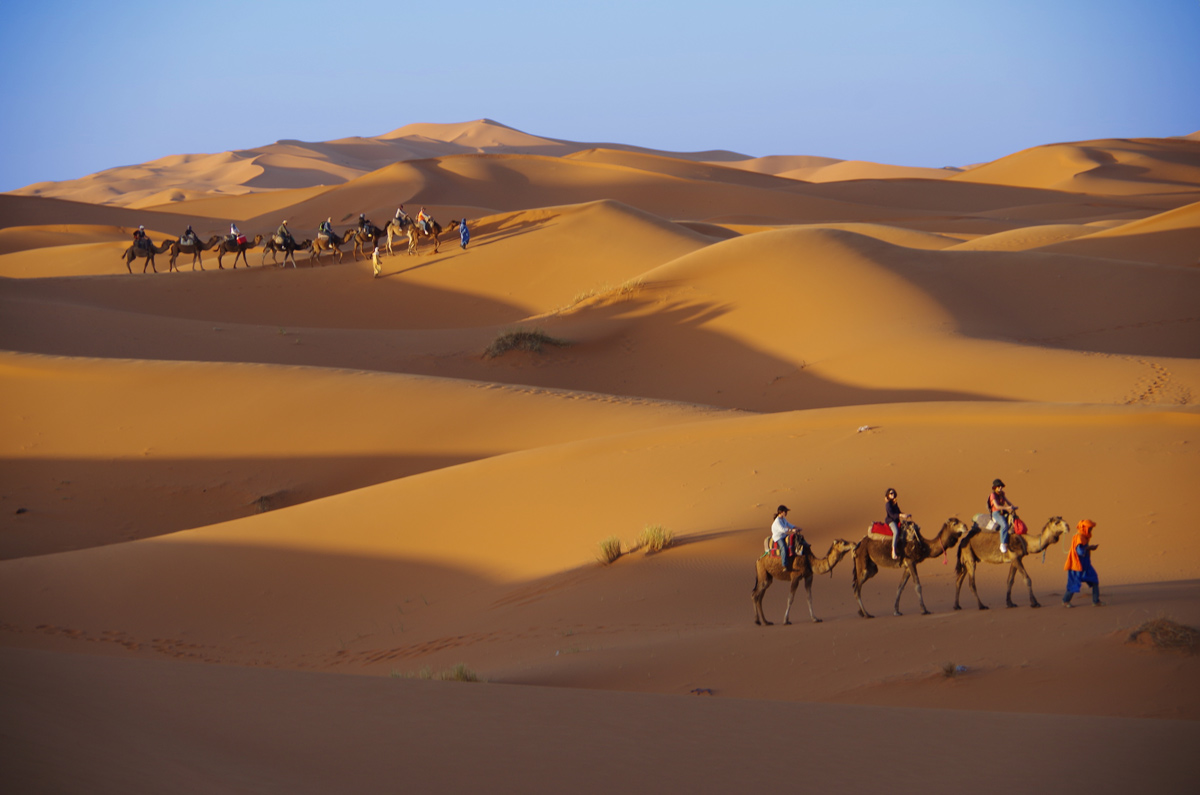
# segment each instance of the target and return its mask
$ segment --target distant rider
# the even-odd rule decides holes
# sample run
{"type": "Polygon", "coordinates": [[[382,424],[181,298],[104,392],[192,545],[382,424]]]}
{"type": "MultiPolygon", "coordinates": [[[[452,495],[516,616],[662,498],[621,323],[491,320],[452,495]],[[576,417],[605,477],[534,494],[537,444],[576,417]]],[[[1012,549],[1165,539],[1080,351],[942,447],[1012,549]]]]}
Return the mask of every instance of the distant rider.
{"type": "Polygon", "coordinates": [[[779,505],[771,529],[772,539],[779,550],[781,559],[781,565],[786,572],[789,568],[789,556],[792,545],[796,546],[796,554],[802,555],[807,544],[799,529],[788,521],[786,516],[790,509],[785,505],[779,505]]]}
{"type": "Polygon", "coordinates": [[[288,220],[284,219],[276,231],[276,236],[281,240],[283,245],[293,248],[295,247],[295,242],[293,237],[287,227],[288,220]]]}
{"type": "Polygon", "coordinates": [[[432,221],[432,217],[427,213],[425,207],[422,207],[419,212],[417,219],[418,226],[424,234],[428,235],[430,231],[430,222],[432,221]]]}
{"type": "Polygon", "coordinates": [[[1007,543],[1010,527],[1012,513],[1016,511],[1017,507],[1008,501],[1004,490],[1006,485],[998,478],[993,481],[992,490],[988,497],[988,507],[993,520],[999,528],[1001,538],[1000,549],[1001,554],[1007,553],[1007,543]]]}
{"type": "Polygon", "coordinates": [[[139,225],[138,229],[134,231],[133,236],[134,246],[149,250],[152,246],[145,229],[144,225],[139,225]]]}
{"type": "Polygon", "coordinates": [[[886,516],[885,521],[892,531],[892,559],[899,559],[898,548],[900,536],[900,522],[904,520],[911,520],[911,514],[902,513],[897,501],[897,493],[895,489],[889,488],[885,494],[885,512],[886,516]]]}
{"type": "Polygon", "coordinates": [[[327,221],[321,223],[319,227],[318,234],[323,235],[332,240],[334,236],[334,234],[331,223],[331,217],[326,220],[327,221]]]}

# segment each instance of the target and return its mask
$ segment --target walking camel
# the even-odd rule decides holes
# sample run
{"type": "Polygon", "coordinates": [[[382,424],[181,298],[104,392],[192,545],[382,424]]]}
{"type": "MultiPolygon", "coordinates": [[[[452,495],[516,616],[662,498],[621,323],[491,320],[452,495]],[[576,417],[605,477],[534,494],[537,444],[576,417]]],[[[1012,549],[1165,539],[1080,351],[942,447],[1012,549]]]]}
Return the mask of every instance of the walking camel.
{"type": "Polygon", "coordinates": [[[902,555],[898,560],[891,557],[891,539],[881,540],[866,538],[857,543],[854,553],[854,566],[852,586],[858,601],[860,615],[865,618],[874,618],[866,610],[861,597],[862,586],[882,568],[901,569],[902,573],[894,607],[894,615],[900,616],[899,605],[901,595],[909,579],[914,581],[922,614],[929,615],[923,600],[922,588],[917,571],[917,564],[926,559],[940,555],[953,548],[968,531],[967,526],[957,518],[951,516],[944,524],[937,536],[932,539],[925,539],[920,533],[919,527],[911,521],[905,521],[902,526],[906,539],[902,555]]]}
{"type": "Polygon", "coordinates": [[[132,245],[123,252],[122,258],[126,263],[128,272],[132,273],[131,264],[135,258],[145,258],[147,261],[143,268],[143,274],[148,266],[157,274],[157,270],[154,264],[154,255],[164,253],[169,250],[171,241],[168,240],[159,246],[155,248],[151,242],[149,246],[132,245]]]}
{"type": "Polygon", "coordinates": [[[355,230],[351,229],[345,232],[340,238],[336,236],[330,237],[321,233],[311,244],[312,258],[318,263],[320,263],[320,255],[322,251],[328,250],[333,252],[336,262],[341,263],[342,254],[340,247],[350,240],[355,233],[355,230]]]}
{"type": "Polygon", "coordinates": [[[244,262],[247,268],[249,268],[248,260],[246,257],[246,251],[259,245],[263,239],[263,235],[257,234],[254,239],[243,244],[239,244],[235,241],[231,241],[228,237],[222,238],[217,244],[216,249],[219,269],[223,269],[222,259],[225,253],[234,252],[235,256],[233,263],[233,269],[236,269],[236,262],[240,259],[244,262]]]}
{"type": "Polygon", "coordinates": [[[956,564],[956,588],[954,610],[960,610],[959,597],[964,578],[968,580],[980,610],[989,609],[980,600],[976,587],[976,569],[979,562],[1010,565],[1007,580],[1006,607],[1017,607],[1010,597],[1017,572],[1023,576],[1029,590],[1030,608],[1041,607],[1033,593],[1032,582],[1023,564],[1023,557],[1040,552],[1057,542],[1069,529],[1062,517],[1056,516],[1049,519],[1038,536],[1009,535],[1008,552],[1002,555],[999,550],[999,533],[982,531],[976,523],[959,546],[956,564]]]}
{"type": "Polygon", "coordinates": [[[356,228],[352,230],[354,243],[353,250],[354,260],[358,262],[358,254],[361,249],[364,256],[368,258],[371,256],[365,251],[368,246],[374,247],[379,245],[380,241],[386,237],[390,239],[391,235],[387,230],[380,228],[371,223],[367,231],[363,231],[356,228]]]}
{"type": "Polygon", "coordinates": [[[194,242],[184,243],[180,240],[164,241],[164,245],[170,244],[170,252],[169,271],[179,271],[176,261],[180,253],[193,254],[192,271],[198,263],[203,271],[202,258],[200,252],[212,249],[220,240],[220,235],[213,235],[207,242],[201,243],[198,239],[194,242]]]}
{"type": "Polygon", "coordinates": [[[416,255],[418,243],[421,238],[432,238],[434,245],[434,249],[432,253],[438,253],[440,243],[439,236],[443,230],[439,223],[431,219],[429,222],[429,231],[423,231],[418,223],[410,223],[407,227],[407,234],[409,243],[408,248],[409,255],[416,255]]]}
{"type": "Polygon", "coordinates": [[[856,545],[846,540],[835,539],[825,557],[816,559],[810,548],[804,554],[794,559],[790,570],[784,572],[780,558],[763,555],[756,560],[756,580],[752,597],[755,610],[755,624],[769,626],[773,624],[766,619],[762,604],[763,596],[774,579],[791,580],[784,620],[785,625],[790,624],[790,611],[800,582],[804,581],[810,617],[814,623],[822,622],[813,614],[812,589],[813,575],[829,573],[846,554],[854,550],[856,545]]]}
{"type": "Polygon", "coordinates": [[[285,268],[289,260],[296,269],[295,251],[310,250],[312,241],[307,239],[297,244],[293,238],[279,242],[277,235],[265,240],[263,247],[262,263],[265,267],[265,258],[269,252],[273,260],[273,265],[279,266],[277,252],[283,252],[284,256],[282,264],[285,268]]]}

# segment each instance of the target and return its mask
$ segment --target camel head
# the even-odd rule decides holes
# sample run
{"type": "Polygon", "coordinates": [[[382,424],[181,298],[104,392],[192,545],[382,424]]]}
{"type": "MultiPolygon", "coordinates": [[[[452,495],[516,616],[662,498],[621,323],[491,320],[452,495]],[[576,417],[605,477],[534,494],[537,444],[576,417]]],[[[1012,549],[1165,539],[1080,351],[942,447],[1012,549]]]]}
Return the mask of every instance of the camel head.
{"type": "Polygon", "coordinates": [[[946,520],[945,526],[950,528],[954,535],[956,541],[961,539],[972,528],[956,517],[951,517],[946,520]]]}
{"type": "Polygon", "coordinates": [[[1054,543],[1065,533],[1069,531],[1069,527],[1061,516],[1056,516],[1049,519],[1044,530],[1048,529],[1050,533],[1049,543],[1054,543]]]}

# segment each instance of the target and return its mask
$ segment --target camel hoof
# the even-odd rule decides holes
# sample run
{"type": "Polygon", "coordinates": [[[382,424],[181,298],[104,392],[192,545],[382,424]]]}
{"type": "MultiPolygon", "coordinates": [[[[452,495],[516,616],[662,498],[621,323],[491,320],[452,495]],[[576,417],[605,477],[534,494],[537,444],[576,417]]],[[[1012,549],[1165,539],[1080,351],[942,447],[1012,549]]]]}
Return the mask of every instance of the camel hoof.
{"type": "Polygon", "coordinates": [[[897,611],[895,611],[893,615],[898,617],[903,615],[901,612],[897,611]]]}
{"type": "Polygon", "coordinates": [[[960,605],[956,604],[955,604],[953,608],[955,610],[960,610],[962,609],[960,605]]]}
{"type": "Polygon", "coordinates": [[[1014,603],[1010,602],[1006,604],[1006,608],[1014,608],[1018,606],[1014,603]]]}
{"type": "Polygon", "coordinates": [[[1036,602],[1031,602],[1030,607],[1033,608],[1038,608],[1041,606],[1040,603],[1036,602]]]}
{"type": "Polygon", "coordinates": [[[989,608],[988,606],[981,604],[979,606],[979,610],[988,610],[989,608]]]}
{"type": "Polygon", "coordinates": [[[926,609],[922,609],[922,615],[931,615],[932,613],[926,609]]]}
{"type": "Polygon", "coordinates": [[[822,623],[822,619],[817,618],[813,618],[812,621],[814,623],[822,623]]]}
{"type": "Polygon", "coordinates": [[[793,623],[789,621],[791,620],[785,620],[784,625],[790,625],[793,623]]]}
{"type": "Polygon", "coordinates": [[[756,626],[761,626],[761,622],[756,618],[754,623],[755,623],[756,626]]]}

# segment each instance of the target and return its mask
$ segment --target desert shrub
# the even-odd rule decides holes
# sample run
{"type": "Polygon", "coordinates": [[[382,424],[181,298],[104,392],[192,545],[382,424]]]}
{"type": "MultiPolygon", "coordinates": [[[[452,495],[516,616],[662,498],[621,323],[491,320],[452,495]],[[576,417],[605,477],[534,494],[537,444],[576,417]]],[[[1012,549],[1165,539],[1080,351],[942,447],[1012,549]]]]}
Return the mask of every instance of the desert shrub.
{"type": "Polygon", "coordinates": [[[438,674],[438,679],[445,681],[476,682],[480,681],[479,677],[463,663],[458,663],[451,668],[438,674]]]}
{"type": "Polygon", "coordinates": [[[552,345],[561,347],[569,345],[569,342],[551,337],[539,329],[515,329],[504,332],[493,341],[484,352],[484,356],[488,358],[495,358],[511,350],[523,350],[537,353],[542,351],[545,345],[552,345]]]}
{"type": "Polygon", "coordinates": [[[610,564],[619,558],[622,553],[622,547],[620,539],[615,536],[611,536],[599,542],[600,552],[600,561],[606,564],[610,564]]]}
{"type": "Polygon", "coordinates": [[[637,541],[637,548],[645,549],[647,553],[659,552],[672,545],[674,539],[673,532],[660,525],[647,525],[643,530],[637,541]]]}
{"type": "Polygon", "coordinates": [[[1150,646],[1157,649],[1182,652],[1188,654],[1196,654],[1200,649],[1200,632],[1196,629],[1165,618],[1158,618],[1144,623],[1132,631],[1128,638],[1129,642],[1150,646]]]}

